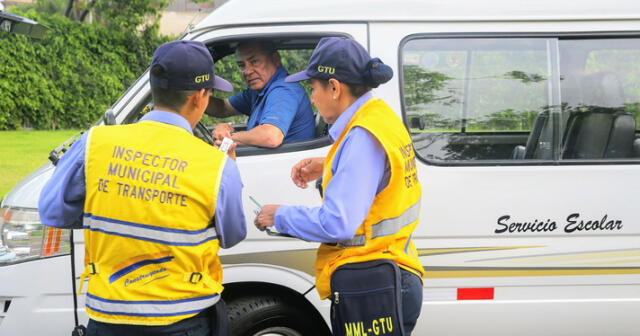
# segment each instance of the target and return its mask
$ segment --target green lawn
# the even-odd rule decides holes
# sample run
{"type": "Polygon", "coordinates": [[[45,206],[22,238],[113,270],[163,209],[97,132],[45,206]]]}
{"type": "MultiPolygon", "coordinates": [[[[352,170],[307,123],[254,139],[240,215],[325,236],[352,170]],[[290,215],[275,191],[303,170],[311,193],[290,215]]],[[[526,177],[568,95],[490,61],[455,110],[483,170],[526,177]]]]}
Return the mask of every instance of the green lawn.
{"type": "Polygon", "coordinates": [[[40,166],[48,161],[48,155],[50,151],[62,143],[73,135],[80,132],[77,130],[60,130],[58,131],[0,131],[0,199],[17,183],[23,178],[40,166]]]}

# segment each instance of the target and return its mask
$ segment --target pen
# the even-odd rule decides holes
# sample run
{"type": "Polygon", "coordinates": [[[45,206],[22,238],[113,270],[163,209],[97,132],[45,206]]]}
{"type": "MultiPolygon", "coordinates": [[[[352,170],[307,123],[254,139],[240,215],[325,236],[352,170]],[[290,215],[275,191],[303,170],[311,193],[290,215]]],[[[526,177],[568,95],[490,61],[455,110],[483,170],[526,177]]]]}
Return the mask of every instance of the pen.
{"type": "Polygon", "coordinates": [[[260,203],[255,200],[252,196],[249,196],[250,200],[257,206],[260,208],[262,208],[262,204],[261,206],[260,203]]]}

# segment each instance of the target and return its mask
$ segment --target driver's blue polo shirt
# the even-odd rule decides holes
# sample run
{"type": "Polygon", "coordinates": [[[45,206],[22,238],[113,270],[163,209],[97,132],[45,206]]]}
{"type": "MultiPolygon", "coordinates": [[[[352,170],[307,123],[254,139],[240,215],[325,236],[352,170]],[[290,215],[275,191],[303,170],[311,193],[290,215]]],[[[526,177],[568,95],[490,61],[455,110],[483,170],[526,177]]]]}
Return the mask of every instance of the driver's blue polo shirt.
{"type": "Polygon", "coordinates": [[[248,88],[241,92],[228,98],[230,103],[238,112],[249,116],[247,124],[247,131],[261,124],[270,124],[279,128],[285,136],[282,143],[289,143],[312,139],[315,137],[315,120],[308,97],[303,87],[298,83],[288,83],[283,80],[289,74],[281,65],[260,93],[248,88]]]}

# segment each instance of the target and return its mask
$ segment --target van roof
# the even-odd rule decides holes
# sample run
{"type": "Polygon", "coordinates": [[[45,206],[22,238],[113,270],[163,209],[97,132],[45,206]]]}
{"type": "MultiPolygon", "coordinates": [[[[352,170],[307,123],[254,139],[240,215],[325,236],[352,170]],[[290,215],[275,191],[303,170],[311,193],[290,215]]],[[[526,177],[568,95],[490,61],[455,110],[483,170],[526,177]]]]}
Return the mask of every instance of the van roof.
{"type": "Polygon", "coordinates": [[[640,0],[591,0],[569,1],[547,0],[485,0],[481,1],[465,0],[328,0],[317,1],[297,0],[270,0],[266,1],[246,0],[230,0],[214,11],[197,25],[195,29],[225,25],[278,23],[356,21],[366,22],[403,21],[524,21],[593,20],[617,20],[640,19],[640,0]]]}

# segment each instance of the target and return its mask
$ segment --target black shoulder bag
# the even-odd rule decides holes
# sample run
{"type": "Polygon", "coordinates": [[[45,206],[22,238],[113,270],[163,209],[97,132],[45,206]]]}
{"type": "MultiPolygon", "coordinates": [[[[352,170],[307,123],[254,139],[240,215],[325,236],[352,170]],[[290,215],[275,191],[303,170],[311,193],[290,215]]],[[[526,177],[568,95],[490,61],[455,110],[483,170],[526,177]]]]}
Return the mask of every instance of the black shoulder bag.
{"type": "Polygon", "coordinates": [[[385,259],[346,264],[336,268],[331,277],[332,302],[331,313],[333,335],[376,335],[380,336],[403,335],[402,316],[402,300],[400,271],[395,262],[385,259]]]}

